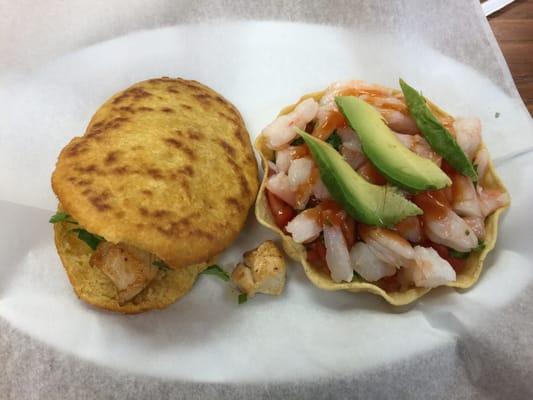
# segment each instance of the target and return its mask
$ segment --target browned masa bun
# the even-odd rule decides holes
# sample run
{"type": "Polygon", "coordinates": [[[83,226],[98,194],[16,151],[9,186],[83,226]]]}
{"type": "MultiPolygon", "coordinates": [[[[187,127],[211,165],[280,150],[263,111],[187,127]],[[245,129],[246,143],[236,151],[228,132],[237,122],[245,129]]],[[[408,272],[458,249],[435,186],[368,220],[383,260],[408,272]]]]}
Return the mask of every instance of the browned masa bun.
{"type": "MultiPolygon", "coordinates": [[[[387,291],[375,284],[357,279],[351,282],[336,283],[323,270],[312,265],[307,259],[307,251],[304,245],[295,242],[290,235],[285,234],[282,230],[277,227],[272,216],[265,192],[269,169],[268,160],[274,161],[275,152],[267,147],[264,135],[259,135],[255,143],[255,147],[261,154],[264,176],[256,201],[255,212],[257,220],[263,225],[276,232],[281,236],[284,249],[291,258],[301,263],[308,278],[313,284],[322,289],[331,291],[344,290],[355,292],[369,292],[379,296],[392,305],[399,306],[411,303],[428,293],[432,289],[426,288],[414,287],[401,291],[387,291]]],[[[498,219],[508,206],[498,209],[486,218],[485,223],[486,231],[485,246],[482,251],[474,252],[467,258],[465,267],[457,275],[456,281],[446,284],[445,286],[467,289],[476,283],[483,269],[483,263],[487,255],[495,246],[498,230],[498,219]]],[[[491,159],[482,182],[484,188],[508,192],[496,172],[491,159]]],[[[290,113],[299,102],[308,98],[313,98],[319,102],[325,92],[316,92],[302,97],[297,103],[284,108],[279,115],[290,113]]],[[[434,114],[440,118],[453,118],[434,104],[428,101],[429,106],[434,114]]],[[[401,92],[394,90],[395,95],[401,98],[401,92]]]]}
{"type": "MultiPolygon", "coordinates": [[[[63,209],[86,230],[114,243],[127,243],[154,254],[175,270],[194,264],[204,264],[225,249],[235,238],[243,226],[258,189],[257,166],[247,130],[237,109],[219,94],[198,82],[179,79],[161,78],[140,82],[113,96],[99,108],[91,120],[83,136],[74,138],[60,153],[52,179],[52,187],[63,209]]],[[[58,224],[56,231],[56,244],[61,228],[58,224]]],[[[63,247],[59,242],[60,256],[63,247]]]]}

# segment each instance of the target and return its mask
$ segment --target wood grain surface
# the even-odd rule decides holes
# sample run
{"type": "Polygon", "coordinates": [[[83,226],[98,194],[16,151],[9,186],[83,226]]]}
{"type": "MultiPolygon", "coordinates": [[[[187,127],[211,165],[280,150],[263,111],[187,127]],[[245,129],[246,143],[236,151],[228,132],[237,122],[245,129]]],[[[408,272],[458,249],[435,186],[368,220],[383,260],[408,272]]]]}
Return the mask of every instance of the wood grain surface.
{"type": "Polygon", "coordinates": [[[489,22],[506,59],[519,92],[531,115],[533,116],[533,0],[518,0],[489,17],[489,22]]]}

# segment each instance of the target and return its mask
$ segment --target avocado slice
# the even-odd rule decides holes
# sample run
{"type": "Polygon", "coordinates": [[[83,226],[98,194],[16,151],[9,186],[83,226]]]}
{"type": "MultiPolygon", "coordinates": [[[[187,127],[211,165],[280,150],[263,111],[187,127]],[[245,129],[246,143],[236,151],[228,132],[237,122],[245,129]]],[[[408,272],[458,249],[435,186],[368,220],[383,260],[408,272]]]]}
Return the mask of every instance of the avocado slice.
{"type": "Polygon", "coordinates": [[[450,178],[434,163],[428,159],[419,156],[404,146],[387,126],[380,113],[367,103],[353,96],[341,96],[335,98],[336,103],[350,126],[356,133],[360,140],[363,152],[376,168],[392,183],[407,190],[415,192],[420,191],[440,189],[451,184],[450,178]]]}
{"type": "Polygon", "coordinates": [[[457,171],[463,175],[471,178],[473,182],[477,181],[478,177],[473,165],[451,134],[438,120],[432,113],[427,105],[423,96],[401,79],[400,80],[400,85],[410,113],[419,129],[432,148],[440,155],[457,171]]]}
{"type": "Polygon", "coordinates": [[[388,186],[380,186],[369,183],[357,173],[351,167],[334,148],[327,143],[308,134],[300,129],[296,128],[299,134],[305,142],[318,166],[321,178],[332,196],[354,219],[365,224],[390,227],[407,217],[422,214],[422,210],[413,203],[403,197],[395,188],[388,186]]]}

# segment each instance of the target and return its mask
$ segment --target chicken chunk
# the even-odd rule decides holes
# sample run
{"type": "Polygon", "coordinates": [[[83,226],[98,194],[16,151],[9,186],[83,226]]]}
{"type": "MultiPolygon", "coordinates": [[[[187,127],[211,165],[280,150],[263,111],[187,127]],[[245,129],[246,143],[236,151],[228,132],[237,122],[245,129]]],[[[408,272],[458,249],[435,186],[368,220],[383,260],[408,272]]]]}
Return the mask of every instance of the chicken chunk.
{"type": "Polygon", "coordinates": [[[253,297],[256,293],[262,293],[272,295],[280,295],[284,288],[286,277],[286,266],[284,258],[281,252],[272,241],[265,241],[259,247],[244,254],[243,261],[236,266],[231,275],[232,282],[243,292],[253,297]]]}
{"type": "Polygon", "coordinates": [[[97,248],[91,257],[90,262],[91,266],[98,268],[110,279],[117,289],[118,299],[118,303],[122,305],[137,295],[154,279],[158,272],[158,268],[152,264],[155,259],[153,255],[137,248],[123,243],[115,244],[108,242],[102,242],[97,248]]]}

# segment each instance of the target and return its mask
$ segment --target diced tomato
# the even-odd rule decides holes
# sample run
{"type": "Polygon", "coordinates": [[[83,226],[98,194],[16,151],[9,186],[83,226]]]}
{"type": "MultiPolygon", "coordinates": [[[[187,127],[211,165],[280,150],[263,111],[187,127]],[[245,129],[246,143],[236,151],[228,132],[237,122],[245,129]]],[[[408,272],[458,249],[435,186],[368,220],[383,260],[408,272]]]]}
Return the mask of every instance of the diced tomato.
{"type": "Polygon", "coordinates": [[[329,270],[327,266],[326,257],[326,249],[324,244],[321,238],[319,238],[307,245],[307,259],[311,264],[320,268],[325,272],[329,274],[329,270]]]}
{"type": "Polygon", "coordinates": [[[441,165],[441,169],[449,176],[451,176],[457,173],[455,169],[445,160],[443,158],[441,165]]]}
{"type": "Polygon", "coordinates": [[[285,232],[285,228],[288,223],[296,216],[296,211],[288,204],[272,193],[268,190],[265,190],[272,215],[273,215],[276,225],[285,232]]]}
{"type": "Polygon", "coordinates": [[[460,272],[464,267],[467,259],[462,259],[451,256],[449,250],[446,246],[431,242],[428,244],[435,249],[440,256],[444,259],[449,262],[456,272],[460,272]]]}
{"type": "Polygon", "coordinates": [[[397,274],[388,277],[384,277],[375,282],[375,284],[384,290],[389,293],[392,292],[398,291],[401,289],[401,285],[398,280],[397,274]]]}
{"type": "MultiPolygon", "coordinates": [[[[449,251],[447,247],[443,245],[431,242],[430,242],[427,244],[433,248],[433,249],[437,251],[437,252],[442,258],[447,259],[449,256],[449,251]]],[[[424,245],[424,247],[427,247],[427,245],[424,245]]]]}

